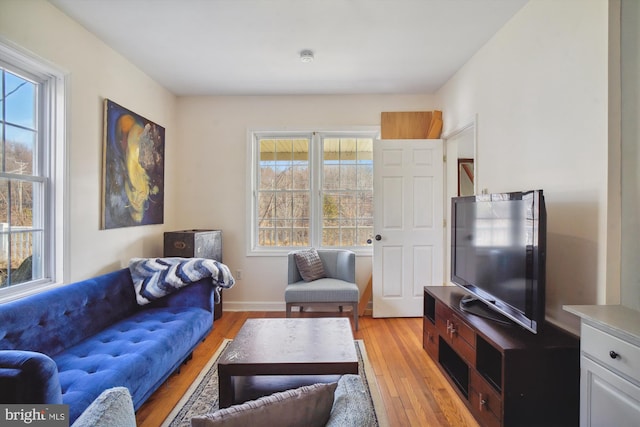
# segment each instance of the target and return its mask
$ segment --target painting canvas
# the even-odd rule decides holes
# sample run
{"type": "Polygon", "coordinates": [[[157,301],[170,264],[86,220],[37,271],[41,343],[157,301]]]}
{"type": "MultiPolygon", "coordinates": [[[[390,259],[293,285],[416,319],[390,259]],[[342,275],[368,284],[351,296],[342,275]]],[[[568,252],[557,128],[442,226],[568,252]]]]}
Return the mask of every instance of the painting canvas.
{"type": "Polygon", "coordinates": [[[165,129],[153,122],[105,98],[104,105],[103,177],[102,200],[102,229],[106,229],[163,223],[164,203],[164,163],[165,129]]]}

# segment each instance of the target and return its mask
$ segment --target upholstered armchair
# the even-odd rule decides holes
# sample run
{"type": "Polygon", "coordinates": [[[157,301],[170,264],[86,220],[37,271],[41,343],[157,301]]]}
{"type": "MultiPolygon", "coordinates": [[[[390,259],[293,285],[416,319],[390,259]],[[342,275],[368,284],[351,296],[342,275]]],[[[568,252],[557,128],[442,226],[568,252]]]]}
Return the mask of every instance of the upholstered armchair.
{"type": "Polygon", "coordinates": [[[359,289],[355,282],[355,253],[349,250],[337,249],[312,249],[307,250],[293,251],[288,254],[288,284],[285,289],[286,316],[291,317],[291,306],[298,306],[302,312],[304,306],[321,305],[339,305],[340,312],[344,306],[352,306],[355,331],[358,330],[358,313],[359,289]]]}

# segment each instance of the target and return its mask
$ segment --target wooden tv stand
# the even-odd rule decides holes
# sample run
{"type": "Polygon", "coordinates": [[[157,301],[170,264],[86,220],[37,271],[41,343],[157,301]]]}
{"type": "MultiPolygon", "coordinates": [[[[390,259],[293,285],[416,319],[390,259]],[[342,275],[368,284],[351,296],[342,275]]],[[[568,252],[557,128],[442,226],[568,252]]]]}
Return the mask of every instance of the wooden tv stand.
{"type": "Polygon", "coordinates": [[[514,324],[504,324],[464,312],[459,307],[460,299],[467,294],[457,286],[426,286],[424,292],[423,347],[441,370],[470,410],[481,426],[577,426],[579,421],[580,369],[579,338],[547,322],[540,334],[534,334],[514,324]]]}

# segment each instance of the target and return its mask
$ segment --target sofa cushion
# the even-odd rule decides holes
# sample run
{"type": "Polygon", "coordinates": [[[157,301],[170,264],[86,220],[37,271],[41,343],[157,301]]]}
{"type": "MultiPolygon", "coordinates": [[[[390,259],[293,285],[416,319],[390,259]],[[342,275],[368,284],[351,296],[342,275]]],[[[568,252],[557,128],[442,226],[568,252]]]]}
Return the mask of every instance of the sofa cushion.
{"type": "Polygon", "coordinates": [[[316,384],[273,394],[259,399],[219,410],[213,413],[192,418],[191,423],[192,427],[243,427],[253,425],[260,425],[286,427],[303,426],[307,427],[324,426],[329,418],[334,400],[334,393],[338,383],[331,383],[327,384],[316,384]]]}
{"type": "Polygon", "coordinates": [[[70,420],[75,419],[104,389],[116,386],[126,386],[134,397],[134,405],[137,409],[148,397],[183,361],[182,355],[190,353],[199,342],[205,331],[211,328],[211,312],[198,308],[169,307],[169,308],[143,310],[53,357],[58,367],[63,403],[70,404],[70,420]]]}
{"type": "Polygon", "coordinates": [[[295,262],[300,274],[304,281],[309,282],[326,277],[323,265],[316,249],[311,247],[310,249],[306,250],[297,251],[294,255],[295,262]]]}

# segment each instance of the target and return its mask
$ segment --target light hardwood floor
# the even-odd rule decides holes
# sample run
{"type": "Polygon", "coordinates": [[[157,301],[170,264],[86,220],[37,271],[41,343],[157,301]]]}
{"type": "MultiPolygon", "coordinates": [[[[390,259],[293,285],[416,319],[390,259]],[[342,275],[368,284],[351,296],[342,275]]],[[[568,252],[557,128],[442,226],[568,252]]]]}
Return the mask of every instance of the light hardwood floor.
{"type": "MultiPolygon", "coordinates": [[[[354,338],[364,340],[368,356],[375,372],[391,426],[469,427],[478,425],[464,404],[441,373],[422,348],[422,318],[401,318],[379,319],[365,316],[360,318],[359,331],[354,333],[354,338]]],[[[138,427],[158,427],[163,421],[225,338],[234,338],[237,332],[247,318],[284,317],[284,312],[226,312],[215,322],[213,330],[194,352],[192,359],[162,385],[137,412],[138,427]]],[[[339,313],[305,313],[301,316],[339,315],[339,313]]],[[[345,312],[343,316],[349,317],[351,313],[345,312]]]]}

